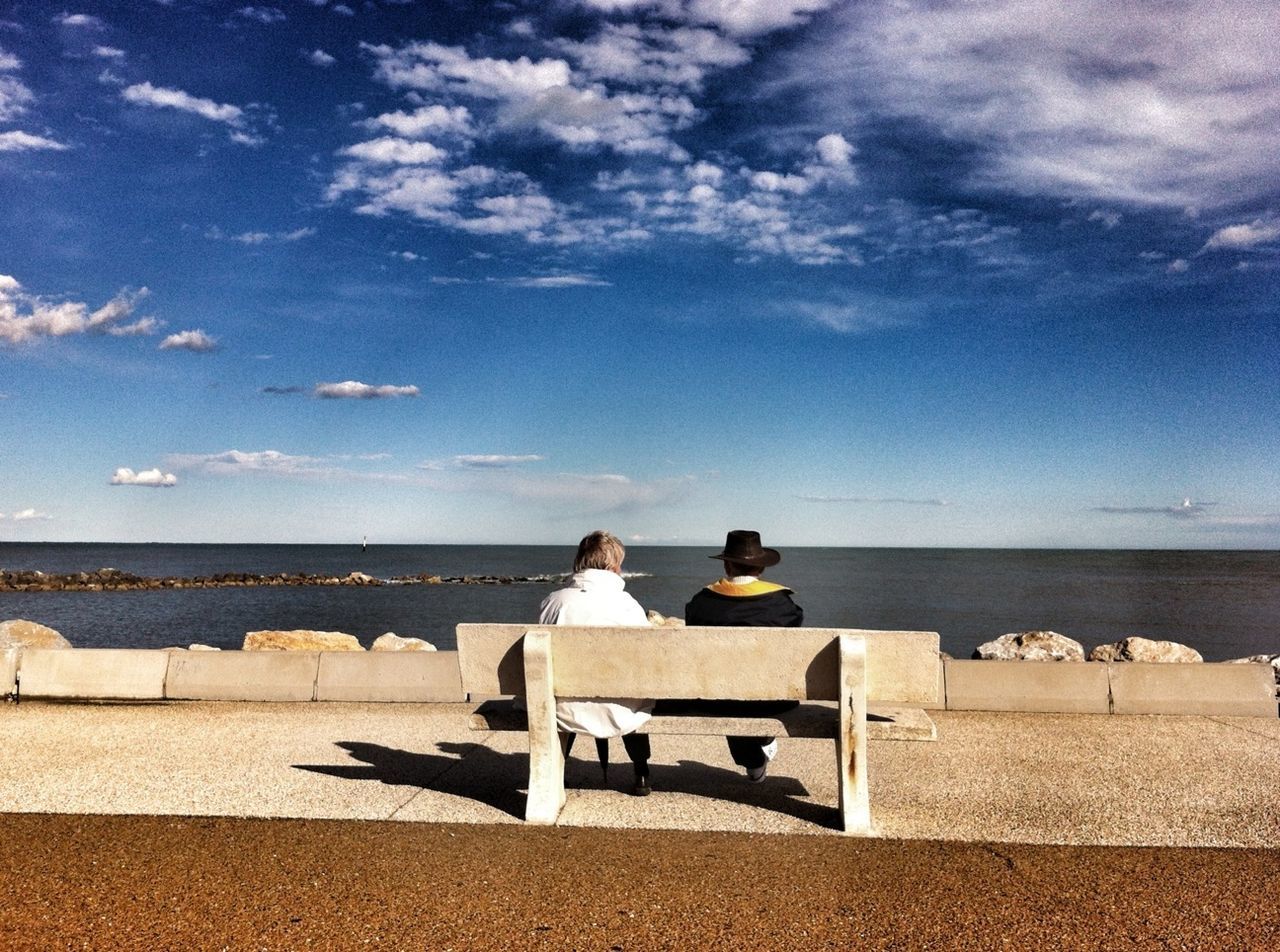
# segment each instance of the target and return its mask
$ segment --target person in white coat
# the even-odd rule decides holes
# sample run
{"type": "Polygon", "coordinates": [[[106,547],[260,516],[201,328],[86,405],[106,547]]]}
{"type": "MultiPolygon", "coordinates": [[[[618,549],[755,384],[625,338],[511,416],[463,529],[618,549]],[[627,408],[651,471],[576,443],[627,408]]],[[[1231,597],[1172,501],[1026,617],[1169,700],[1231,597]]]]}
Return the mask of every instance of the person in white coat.
{"type": "MultiPolygon", "coordinates": [[[[541,604],[539,622],[546,625],[650,626],[645,611],[626,590],[621,570],[626,548],[609,532],[597,530],[584,537],[579,544],[572,575],[567,586],[551,593],[541,604]]],[[[653,699],[611,698],[559,698],[556,707],[557,722],[566,757],[577,733],[585,733],[605,742],[601,754],[602,763],[607,769],[607,738],[620,736],[635,769],[634,794],[641,796],[649,794],[649,769],[650,747],[648,735],[633,733],[649,720],[654,704],[653,699]]]]}

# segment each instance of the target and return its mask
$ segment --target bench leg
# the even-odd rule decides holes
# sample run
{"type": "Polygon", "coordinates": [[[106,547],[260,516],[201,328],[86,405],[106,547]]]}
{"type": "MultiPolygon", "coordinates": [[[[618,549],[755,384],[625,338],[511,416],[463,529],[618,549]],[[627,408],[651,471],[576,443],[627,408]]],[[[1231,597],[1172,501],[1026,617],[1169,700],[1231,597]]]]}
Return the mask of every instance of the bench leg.
{"type": "Polygon", "coordinates": [[[529,823],[543,825],[555,824],[565,802],[564,775],[564,758],[556,723],[550,639],[550,633],[543,631],[531,631],[525,634],[523,648],[529,744],[530,771],[525,819],[529,823]]]}
{"type": "Polygon", "coordinates": [[[871,828],[866,755],[866,651],[864,638],[842,634],[839,638],[840,668],[840,722],[837,740],[839,802],[843,831],[847,834],[870,834],[871,828]]]}

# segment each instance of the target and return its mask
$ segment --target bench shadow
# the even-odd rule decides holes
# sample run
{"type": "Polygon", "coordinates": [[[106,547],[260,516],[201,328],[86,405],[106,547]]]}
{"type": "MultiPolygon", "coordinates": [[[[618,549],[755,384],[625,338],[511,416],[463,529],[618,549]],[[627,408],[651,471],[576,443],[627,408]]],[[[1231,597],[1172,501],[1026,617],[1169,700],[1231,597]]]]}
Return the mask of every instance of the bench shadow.
{"type": "Polygon", "coordinates": [[[785,775],[780,764],[759,784],[749,783],[742,769],[730,769],[694,760],[679,759],[676,765],[651,764],[651,784],[655,795],[666,793],[681,793],[712,800],[738,804],[786,815],[820,827],[838,830],[842,827],[837,807],[808,800],[809,790],[800,780],[785,775]]]}
{"type": "MultiPolygon", "coordinates": [[[[527,753],[501,753],[479,743],[437,742],[438,754],[409,751],[361,741],[343,741],[336,744],[361,764],[295,764],[293,768],[347,780],[380,782],[386,785],[416,787],[475,801],[522,820],[526,809],[529,760],[527,753]],[[466,770],[455,769],[465,762],[466,770]]],[[[769,810],[826,828],[839,829],[839,812],[834,807],[806,800],[809,790],[798,780],[776,772],[759,784],[749,784],[742,772],[691,760],[679,760],[676,765],[652,764],[651,781],[655,794],[678,793],[769,810]]],[[[631,764],[624,759],[612,765],[607,786],[595,760],[571,756],[566,765],[566,790],[615,790],[619,796],[628,796],[632,776],[631,764]]]]}
{"type": "Polygon", "coordinates": [[[519,819],[524,817],[526,802],[524,788],[503,783],[489,784],[477,783],[476,777],[528,777],[528,756],[524,754],[503,754],[481,744],[444,742],[436,745],[442,755],[402,750],[368,742],[342,741],[335,744],[362,764],[294,764],[295,769],[356,781],[374,781],[389,785],[417,787],[476,801],[519,819]],[[456,770],[465,761],[467,771],[456,770]]]}

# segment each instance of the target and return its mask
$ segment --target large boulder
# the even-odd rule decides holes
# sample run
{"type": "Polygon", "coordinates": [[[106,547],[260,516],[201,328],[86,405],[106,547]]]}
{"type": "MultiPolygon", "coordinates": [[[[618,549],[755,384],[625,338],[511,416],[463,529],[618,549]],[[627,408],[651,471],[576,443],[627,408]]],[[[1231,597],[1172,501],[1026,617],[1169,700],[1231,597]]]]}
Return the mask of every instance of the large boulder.
{"type": "Polygon", "coordinates": [[[1194,649],[1176,642],[1155,640],[1139,636],[1131,636],[1114,643],[1097,646],[1090,653],[1089,660],[1107,662],[1187,663],[1203,662],[1203,658],[1199,652],[1194,649]]]}
{"type": "Polygon", "coordinates": [[[1084,647],[1077,641],[1052,631],[1033,630],[1006,634],[979,646],[973,653],[973,658],[987,660],[1071,661],[1083,662],[1084,658],[1084,647]]]}
{"type": "Polygon", "coordinates": [[[387,632],[377,638],[372,644],[370,650],[375,651],[437,651],[436,646],[422,639],[414,637],[402,637],[392,632],[387,632]]]}
{"type": "Polygon", "coordinates": [[[71,643],[56,630],[32,621],[21,619],[14,619],[0,622],[0,649],[10,648],[67,649],[72,647],[71,643]]]}
{"type": "Polygon", "coordinates": [[[242,646],[244,651],[360,651],[364,649],[354,636],[345,633],[307,630],[265,630],[247,633],[242,646]]]}

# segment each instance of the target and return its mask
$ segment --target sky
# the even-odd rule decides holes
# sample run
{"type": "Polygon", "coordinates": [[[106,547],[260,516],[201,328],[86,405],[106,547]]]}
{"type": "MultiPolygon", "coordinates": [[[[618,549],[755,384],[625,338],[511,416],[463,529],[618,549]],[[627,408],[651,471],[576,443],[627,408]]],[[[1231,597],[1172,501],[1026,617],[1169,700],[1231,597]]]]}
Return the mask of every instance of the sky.
{"type": "Polygon", "coordinates": [[[15,3],[0,4],[0,540],[571,544],[592,528],[609,528],[629,543],[716,545],[730,528],[758,528],[770,545],[1226,548],[1280,548],[1280,6],[1255,2],[926,0],[454,0],[89,0],[15,3]]]}

